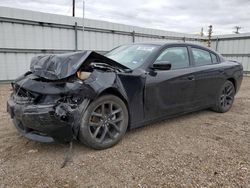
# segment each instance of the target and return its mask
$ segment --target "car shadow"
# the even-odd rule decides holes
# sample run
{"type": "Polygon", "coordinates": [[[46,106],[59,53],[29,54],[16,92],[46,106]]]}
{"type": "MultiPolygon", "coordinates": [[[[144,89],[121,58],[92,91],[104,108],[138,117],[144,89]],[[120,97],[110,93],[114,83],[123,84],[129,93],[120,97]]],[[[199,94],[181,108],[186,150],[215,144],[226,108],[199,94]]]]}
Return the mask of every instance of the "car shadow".
{"type": "MultiPolygon", "coordinates": [[[[155,123],[150,123],[137,128],[131,129],[129,129],[126,133],[124,139],[123,137],[123,142],[129,142],[129,139],[126,138],[128,138],[132,135],[137,134],[141,134],[141,132],[149,131],[151,128],[155,129],[159,128],[163,126],[168,126],[168,124],[171,124],[176,121],[183,120],[187,120],[191,118],[195,118],[196,116],[200,116],[209,113],[215,113],[209,110],[203,110],[201,111],[193,112],[175,117],[164,120],[153,122],[155,123]]],[[[38,147],[42,150],[50,150],[54,152],[54,151],[59,150],[67,150],[68,147],[69,149],[69,143],[65,144],[57,143],[58,142],[52,143],[41,143],[33,141],[26,141],[31,143],[34,147],[32,148],[38,147]]],[[[73,150],[81,151],[80,150],[87,152],[100,151],[102,150],[95,150],[88,147],[83,144],[79,141],[77,140],[73,140],[73,150]]]]}
{"type": "Polygon", "coordinates": [[[142,135],[146,132],[152,132],[152,129],[158,129],[164,126],[169,126],[167,125],[175,126],[174,124],[175,122],[184,121],[188,120],[192,118],[196,118],[205,114],[215,113],[214,112],[207,110],[200,111],[191,113],[161,121],[154,122],[138,128],[127,131],[127,132],[121,142],[114,146],[105,150],[95,150],[88,147],[76,140],[72,140],[72,149],[70,149],[70,144],[52,143],[42,143],[28,140],[25,138],[20,136],[17,141],[20,144],[16,147],[12,149],[20,149],[20,151],[27,155],[34,154],[41,158],[46,157],[50,160],[54,160],[56,157],[58,161],[59,159],[58,165],[63,164],[67,165],[67,161],[65,164],[65,160],[68,160],[69,162],[76,161],[80,161],[85,160],[86,157],[90,157],[95,155],[110,154],[114,151],[124,151],[125,147],[132,144],[129,142],[135,142],[140,135],[142,135]]]}

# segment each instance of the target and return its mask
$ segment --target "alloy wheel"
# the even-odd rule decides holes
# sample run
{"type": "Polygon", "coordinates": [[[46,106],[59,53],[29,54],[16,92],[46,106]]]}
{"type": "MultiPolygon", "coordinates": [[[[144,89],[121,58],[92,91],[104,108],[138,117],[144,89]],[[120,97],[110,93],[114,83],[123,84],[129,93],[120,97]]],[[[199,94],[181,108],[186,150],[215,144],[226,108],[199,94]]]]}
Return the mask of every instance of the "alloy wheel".
{"type": "Polygon", "coordinates": [[[104,102],[100,104],[93,110],[93,111],[90,116],[88,124],[91,137],[97,142],[101,143],[105,143],[109,142],[113,140],[120,134],[121,130],[121,125],[124,121],[122,108],[117,103],[113,102],[104,102]]]}
{"type": "Polygon", "coordinates": [[[232,105],[234,98],[234,86],[233,88],[232,84],[227,84],[229,85],[226,85],[222,91],[222,93],[220,97],[220,103],[221,107],[226,108],[230,107],[232,105]]]}

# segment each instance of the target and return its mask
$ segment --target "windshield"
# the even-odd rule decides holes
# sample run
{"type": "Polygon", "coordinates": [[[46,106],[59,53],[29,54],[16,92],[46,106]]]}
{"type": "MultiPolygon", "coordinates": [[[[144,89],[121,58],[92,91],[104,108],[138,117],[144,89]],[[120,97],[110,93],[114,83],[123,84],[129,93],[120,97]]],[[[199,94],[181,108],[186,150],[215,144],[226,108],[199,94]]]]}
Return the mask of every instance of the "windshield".
{"type": "Polygon", "coordinates": [[[157,47],[157,45],[138,44],[139,45],[133,44],[129,45],[124,45],[114,49],[106,54],[104,55],[107,57],[127,67],[131,69],[134,69],[142,65],[149,56],[157,47]]]}

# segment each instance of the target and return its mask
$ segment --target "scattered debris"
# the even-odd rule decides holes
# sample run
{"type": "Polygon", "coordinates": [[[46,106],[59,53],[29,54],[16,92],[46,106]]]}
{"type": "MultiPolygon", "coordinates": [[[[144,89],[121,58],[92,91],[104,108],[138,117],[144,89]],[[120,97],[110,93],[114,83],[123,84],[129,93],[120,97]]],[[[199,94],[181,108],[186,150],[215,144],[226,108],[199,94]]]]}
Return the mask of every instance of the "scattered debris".
{"type": "Polygon", "coordinates": [[[36,149],[32,149],[27,152],[28,153],[37,153],[39,151],[36,149]]]}
{"type": "Polygon", "coordinates": [[[73,141],[71,141],[69,145],[69,147],[65,154],[64,160],[61,166],[61,168],[64,168],[66,166],[67,162],[69,162],[72,157],[72,153],[73,141]]]}

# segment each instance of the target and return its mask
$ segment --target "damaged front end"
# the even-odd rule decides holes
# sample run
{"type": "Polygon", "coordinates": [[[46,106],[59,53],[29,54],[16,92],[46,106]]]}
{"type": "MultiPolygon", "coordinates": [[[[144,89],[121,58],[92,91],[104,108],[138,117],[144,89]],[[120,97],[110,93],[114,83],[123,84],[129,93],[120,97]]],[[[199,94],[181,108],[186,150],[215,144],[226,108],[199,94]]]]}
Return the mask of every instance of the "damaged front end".
{"type": "MultiPolygon", "coordinates": [[[[36,57],[32,60],[30,71],[14,81],[12,84],[13,91],[7,103],[7,109],[18,131],[28,139],[44,142],[50,142],[57,141],[65,143],[68,142],[77,137],[81,122],[81,118],[89,103],[97,97],[98,93],[101,89],[101,85],[96,77],[99,73],[95,69],[91,63],[96,62],[106,63],[106,66],[100,65],[94,65],[102,69],[106,69],[110,70],[112,66],[120,68],[125,68],[120,65],[113,66],[115,62],[103,56],[94,52],[84,51],[85,52],[59,55],[40,56],[36,57]]],[[[114,79],[112,78],[109,84],[111,85],[114,79]]],[[[115,75],[114,73],[110,73],[111,77],[115,75]]]]}
{"type": "Polygon", "coordinates": [[[64,142],[69,142],[77,133],[80,122],[81,114],[87,106],[92,97],[95,95],[91,88],[89,88],[78,81],[68,82],[70,83],[56,82],[47,82],[41,81],[41,79],[30,73],[18,81],[12,83],[13,91],[7,105],[7,110],[10,114],[18,131],[28,138],[42,142],[51,142],[55,141],[64,142]],[[84,89],[84,93],[80,92],[84,89]]]}

